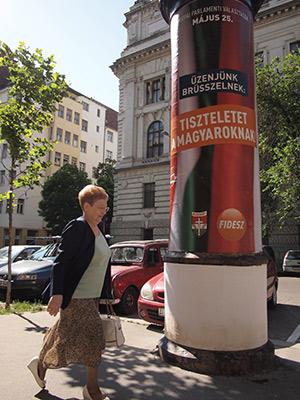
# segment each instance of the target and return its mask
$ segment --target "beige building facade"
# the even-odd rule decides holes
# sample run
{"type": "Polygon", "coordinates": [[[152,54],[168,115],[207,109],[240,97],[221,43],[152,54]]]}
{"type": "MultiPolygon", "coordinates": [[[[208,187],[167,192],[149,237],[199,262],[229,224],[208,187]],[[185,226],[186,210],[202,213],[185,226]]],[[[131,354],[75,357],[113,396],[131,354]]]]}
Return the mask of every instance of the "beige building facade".
{"type": "MultiPolygon", "coordinates": [[[[63,99],[58,105],[51,126],[43,131],[42,135],[56,142],[53,150],[45,157],[52,164],[47,170],[45,176],[41,181],[41,186],[37,186],[32,190],[19,189],[15,191],[15,204],[13,220],[14,244],[35,243],[36,237],[47,236],[46,225],[42,217],[38,216],[38,205],[41,199],[41,187],[46,179],[67,163],[75,165],[81,170],[85,171],[89,178],[93,179],[93,168],[98,166],[98,162],[104,162],[106,158],[105,148],[110,149],[110,158],[117,159],[117,112],[97,101],[70,88],[69,96],[63,99]],[[107,140],[107,134],[109,130],[113,131],[113,143],[107,140]]],[[[10,161],[7,146],[4,142],[0,147],[0,192],[4,193],[8,190],[7,167],[10,161]]],[[[0,205],[0,247],[8,244],[8,215],[6,211],[6,203],[4,200],[0,205]]],[[[0,89],[0,102],[7,102],[8,94],[7,87],[0,89]]]]}
{"type": "MultiPolygon", "coordinates": [[[[126,20],[124,26],[127,30],[127,44],[119,59],[114,62],[111,68],[120,81],[119,118],[119,134],[117,172],[115,191],[114,217],[111,229],[115,241],[131,239],[161,238],[168,237],[169,231],[169,149],[171,81],[170,40],[169,27],[161,17],[158,0],[137,0],[125,15],[126,20]]],[[[255,53],[263,57],[265,64],[277,56],[281,57],[298,48],[300,43],[300,1],[278,0],[265,1],[257,17],[254,28],[255,53]]],[[[278,245],[281,252],[290,247],[299,246],[299,233],[295,224],[287,229],[291,233],[286,244],[278,245]]],[[[277,242],[281,240],[277,235],[277,242]]]]}

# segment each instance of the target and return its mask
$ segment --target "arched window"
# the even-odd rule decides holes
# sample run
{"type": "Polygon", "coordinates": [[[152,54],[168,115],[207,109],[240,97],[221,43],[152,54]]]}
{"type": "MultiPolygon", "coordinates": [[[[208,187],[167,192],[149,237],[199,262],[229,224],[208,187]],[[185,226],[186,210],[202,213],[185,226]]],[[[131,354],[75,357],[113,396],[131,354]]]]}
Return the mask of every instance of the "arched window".
{"type": "Polygon", "coordinates": [[[163,154],[163,125],[161,121],[155,121],[149,126],[147,134],[147,158],[158,157],[163,154]]]}

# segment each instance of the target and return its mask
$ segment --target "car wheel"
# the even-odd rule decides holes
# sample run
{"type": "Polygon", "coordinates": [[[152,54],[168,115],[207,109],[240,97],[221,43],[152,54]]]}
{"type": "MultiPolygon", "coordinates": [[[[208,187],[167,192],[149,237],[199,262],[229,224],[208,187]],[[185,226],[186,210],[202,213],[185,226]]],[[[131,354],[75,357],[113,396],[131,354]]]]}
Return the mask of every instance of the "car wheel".
{"type": "Polygon", "coordinates": [[[277,289],[278,288],[274,287],[272,296],[270,300],[269,299],[268,304],[269,308],[274,309],[277,305],[277,289]]]}
{"type": "Polygon", "coordinates": [[[125,291],[117,308],[119,312],[126,315],[130,315],[135,314],[137,313],[137,309],[138,291],[137,289],[133,287],[128,287],[125,291]]]}

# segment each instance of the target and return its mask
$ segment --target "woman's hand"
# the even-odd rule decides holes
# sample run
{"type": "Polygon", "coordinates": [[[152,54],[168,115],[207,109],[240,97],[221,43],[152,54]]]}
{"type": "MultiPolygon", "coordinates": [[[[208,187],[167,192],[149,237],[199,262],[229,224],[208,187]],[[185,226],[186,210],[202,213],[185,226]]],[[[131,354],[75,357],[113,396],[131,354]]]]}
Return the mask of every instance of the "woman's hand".
{"type": "Polygon", "coordinates": [[[62,304],[63,296],[61,295],[55,295],[51,297],[48,303],[47,310],[50,315],[55,316],[57,315],[59,311],[62,304]]]}

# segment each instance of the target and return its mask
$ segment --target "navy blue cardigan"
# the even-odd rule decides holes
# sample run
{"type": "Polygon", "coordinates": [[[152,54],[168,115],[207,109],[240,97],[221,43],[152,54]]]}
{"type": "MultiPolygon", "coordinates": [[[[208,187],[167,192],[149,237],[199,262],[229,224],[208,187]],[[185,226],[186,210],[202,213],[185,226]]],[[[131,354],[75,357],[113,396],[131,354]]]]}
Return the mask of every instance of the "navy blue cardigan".
{"type": "MultiPolygon", "coordinates": [[[[59,246],[58,254],[53,262],[50,286],[50,296],[57,295],[63,295],[62,309],[67,307],[78,284],[85,271],[89,265],[93,257],[95,248],[95,235],[89,225],[82,216],[69,222],[63,230],[61,242],[59,246]]],[[[112,299],[111,280],[111,268],[109,263],[107,268],[102,291],[100,298],[105,299],[112,299]]]]}

